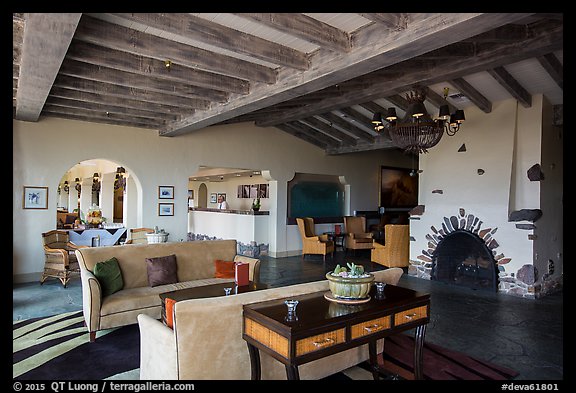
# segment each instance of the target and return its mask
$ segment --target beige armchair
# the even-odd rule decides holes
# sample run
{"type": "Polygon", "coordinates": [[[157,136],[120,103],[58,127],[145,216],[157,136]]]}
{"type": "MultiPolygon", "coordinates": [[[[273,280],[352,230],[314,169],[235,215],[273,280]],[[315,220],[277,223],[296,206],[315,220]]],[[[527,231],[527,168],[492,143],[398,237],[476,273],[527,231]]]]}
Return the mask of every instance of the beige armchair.
{"type": "Polygon", "coordinates": [[[328,235],[316,235],[315,232],[313,218],[309,217],[303,218],[296,218],[303,244],[302,259],[308,254],[318,254],[323,255],[324,262],[327,254],[330,253],[333,259],[335,247],[334,242],[328,238],[328,235]]]}
{"type": "Polygon", "coordinates": [[[409,264],[409,225],[389,224],[385,226],[385,245],[375,243],[371,253],[371,261],[388,267],[407,267],[409,264]]]}
{"type": "Polygon", "coordinates": [[[69,235],[68,231],[60,230],[53,230],[42,234],[45,259],[44,269],[40,281],[41,286],[49,276],[59,279],[65,288],[72,275],[80,273],[78,262],[74,250],[81,248],[85,248],[88,246],[79,246],[69,241],[69,235]]]}
{"type": "Polygon", "coordinates": [[[345,216],[344,218],[345,234],[346,232],[345,241],[345,245],[346,249],[358,250],[359,249],[372,249],[374,242],[372,233],[367,231],[366,226],[366,216],[345,216]]]}
{"type": "Polygon", "coordinates": [[[147,244],[148,240],[146,234],[154,233],[154,229],[148,228],[131,228],[130,231],[130,239],[127,240],[125,244],[147,244]]]}

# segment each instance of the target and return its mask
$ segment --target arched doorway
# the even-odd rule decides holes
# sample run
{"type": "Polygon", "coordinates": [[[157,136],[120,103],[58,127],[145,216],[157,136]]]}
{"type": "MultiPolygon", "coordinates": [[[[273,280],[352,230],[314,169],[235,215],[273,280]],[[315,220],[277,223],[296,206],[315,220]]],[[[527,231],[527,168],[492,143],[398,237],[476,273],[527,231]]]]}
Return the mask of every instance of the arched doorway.
{"type": "Polygon", "coordinates": [[[138,226],[140,214],[138,212],[140,188],[139,183],[134,175],[130,173],[119,163],[104,159],[88,159],[80,162],[67,170],[61,178],[58,187],[56,228],[72,229],[76,220],[85,221],[88,211],[93,204],[97,205],[102,210],[102,214],[108,224],[114,223],[125,227],[138,226]]]}

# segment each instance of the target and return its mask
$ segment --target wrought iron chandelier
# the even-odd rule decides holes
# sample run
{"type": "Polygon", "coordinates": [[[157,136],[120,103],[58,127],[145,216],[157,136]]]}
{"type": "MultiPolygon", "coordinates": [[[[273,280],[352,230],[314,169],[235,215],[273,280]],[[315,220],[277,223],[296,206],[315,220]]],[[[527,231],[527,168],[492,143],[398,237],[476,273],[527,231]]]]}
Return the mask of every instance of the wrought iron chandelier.
{"type": "MultiPolygon", "coordinates": [[[[444,130],[449,136],[453,136],[459,129],[461,124],[465,119],[464,110],[458,110],[451,115],[448,103],[441,106],[439,115],[437,119],[432,119],[425,107],[424,102],[426,98],[426,89],[421,87],[415,87],[412,91],[406,94],[406,99],[409,103],[409,107],[404,118],[399,122],[394,107],[388,108],[385,119],[387,123],[386,125],[380,112],[375,113],[372,122],[376,131],[379,132],[386,128],[388,130],[393,143],[407,153],[419,154],[428,152],[428,149],[436,145],[442,137],[444,130]]],[[[444,97],[446,100],[448,93],[448,88],[444,88],[444,97]]]]}

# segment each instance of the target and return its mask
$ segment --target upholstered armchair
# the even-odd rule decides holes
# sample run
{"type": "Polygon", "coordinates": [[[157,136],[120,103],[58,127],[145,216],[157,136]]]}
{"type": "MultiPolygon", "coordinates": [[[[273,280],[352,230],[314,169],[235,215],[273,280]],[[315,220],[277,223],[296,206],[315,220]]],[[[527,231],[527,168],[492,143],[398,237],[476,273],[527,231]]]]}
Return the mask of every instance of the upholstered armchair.
{"type": "Polygon", "coordinates": [[[42,234],[45,259],[44,269],[39,284],[43,284],[48,277],[58,278],[65,288],[72,275],[80,273],[78,262],[74,250],[81,248],[85,248],[88,246],[79,246],[69,241],[69,235],[68,231],[60,230],[53,230],[42,234]]]}
{"type": "Polygon", "coordinates": [[[375,243],[371,253],[371,261],[388,267],[407,267],[409,264],[409,225],[387,224],[389,225],[385,225],[385,244],[383,245],[375,243]]]}
{"type": "Polygon", "coordinates": [[[308,254],[318,254],[323,255],[323,259],[325,262],[326,256],[329,252],[333,258],[335,248],[334,242],[328,238],[328,235],[316,235],[315,231],[313,218],[309,217],[303,218],[296,218],[303,244],[302,259],[308,254]]]}
{"type": "Polygon", "coordinates": [[[148,243],[147,234],[154,233],[154,229],[148,228],[131,228],[130,231],[130,239],[127,240],[125,244],[146,244],[148,243]]]}
{"type": "Polygon", "coordinates": [[[345,234],[346,232],[345,241],[345,245],[346,249],[358,250],[359,249],[372,249],[374,241],[372,233],[366,230],[366,216],[345,216],[344,218],[345,234]]]}

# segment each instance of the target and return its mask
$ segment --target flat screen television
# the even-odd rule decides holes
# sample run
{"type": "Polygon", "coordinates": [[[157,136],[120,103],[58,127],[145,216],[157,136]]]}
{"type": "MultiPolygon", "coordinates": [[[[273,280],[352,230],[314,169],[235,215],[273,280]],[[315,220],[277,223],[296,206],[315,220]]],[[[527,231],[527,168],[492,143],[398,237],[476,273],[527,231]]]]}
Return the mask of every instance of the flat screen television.
{"type": "Polygon", "coordinates": [[[380,191],[379,206],[388,209],[410,209],[418,205],[418,176],[411,176],[412,169],[408,168],[402,168],[381,166],[380,179],[380,191]]]}

